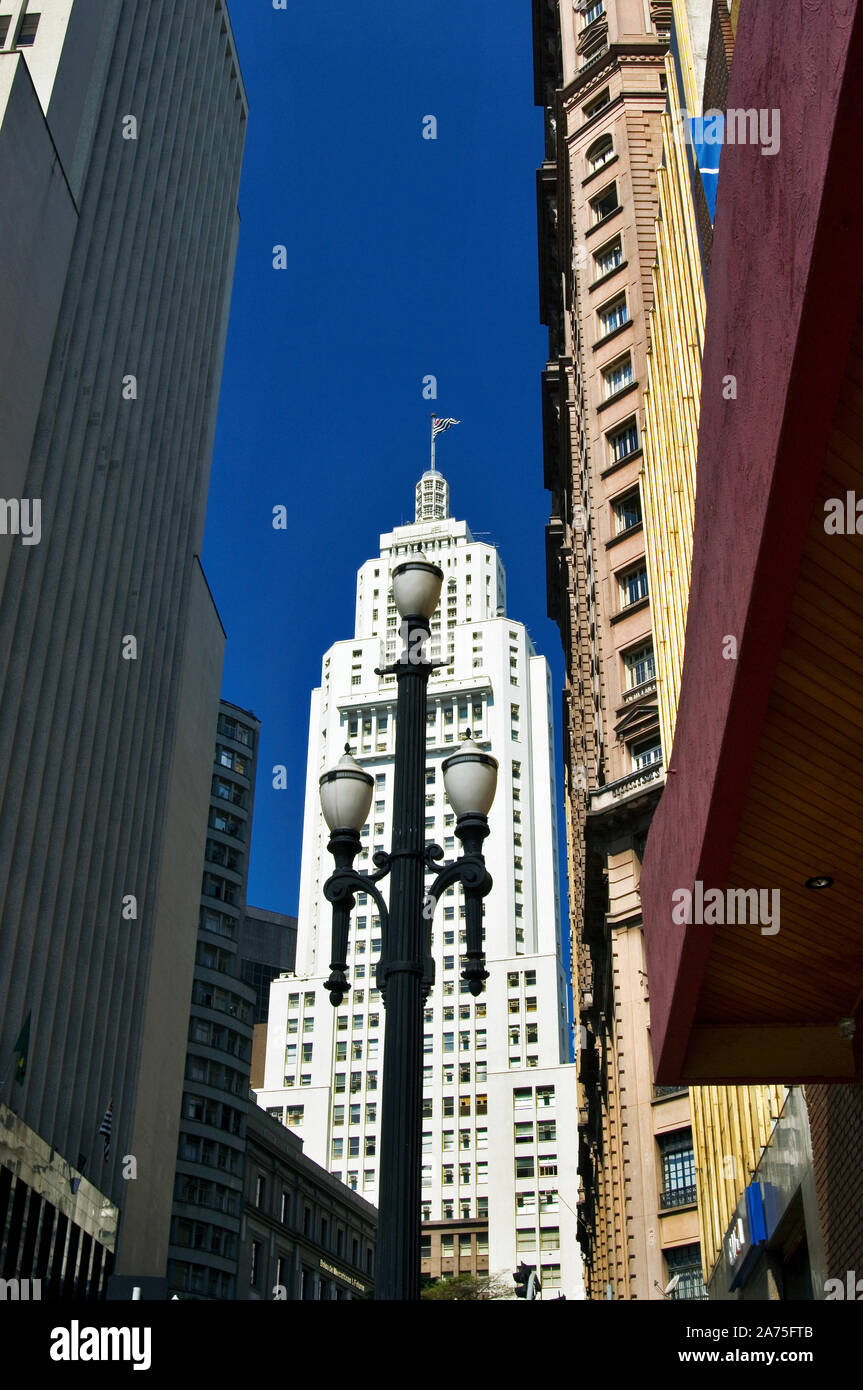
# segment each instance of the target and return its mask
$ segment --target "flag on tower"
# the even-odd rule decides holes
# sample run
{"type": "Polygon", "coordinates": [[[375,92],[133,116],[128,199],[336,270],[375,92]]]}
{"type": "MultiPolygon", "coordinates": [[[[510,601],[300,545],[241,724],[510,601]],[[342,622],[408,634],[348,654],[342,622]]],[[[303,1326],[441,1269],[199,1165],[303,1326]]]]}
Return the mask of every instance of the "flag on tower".
{"type": "Polygon", "coordinates": [[[97,1132],[99,1135],[104,1137],[104,1160],[109,1159],[113,1117],[113,1100],[107,1108],[97,1132]]]}
{"type": "Polygon", "coordinates": [[[457,425],[461,421],[451,418],[443,419],[433,416],[432,435],[433,440],[439,434],[449,430],[453,425],[457,425]]]}

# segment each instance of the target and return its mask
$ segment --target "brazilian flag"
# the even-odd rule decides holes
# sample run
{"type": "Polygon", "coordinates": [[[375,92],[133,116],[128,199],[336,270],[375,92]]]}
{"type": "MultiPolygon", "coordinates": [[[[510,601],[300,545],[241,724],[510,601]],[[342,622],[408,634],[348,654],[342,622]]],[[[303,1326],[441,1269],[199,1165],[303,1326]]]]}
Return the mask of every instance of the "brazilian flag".
{"type": "Polygon", "coordinates": [[[29,1049],[32,1009],[28,1014],[20,1032],[14,1051],[17,1056],[17,1060],[14,1079],[17,1084],[24,1085],[29,1049]]]}

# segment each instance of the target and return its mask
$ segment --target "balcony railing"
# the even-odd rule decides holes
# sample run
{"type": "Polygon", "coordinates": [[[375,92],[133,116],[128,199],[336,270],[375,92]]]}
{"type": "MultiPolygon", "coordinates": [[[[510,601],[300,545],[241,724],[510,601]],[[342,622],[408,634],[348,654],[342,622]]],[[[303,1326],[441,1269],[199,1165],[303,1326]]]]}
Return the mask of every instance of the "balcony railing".
{"type": "Polygon", "coordinates": [[[655,692],[657,687],[657,683],[655,678],[651,678],[629,689],[624,693],[623,702],[626,704],[646,696],[655,692]]]}
{"type": "Polygon", "coordinates": [[[660,1196],[660,1210],[668,1210],[696,1203],[697,1193],[696,1185],[666,1190],[660,1196]]]}
{"type": "Polygon", "coordinates": [[[672,1300],[687,1301],[707,1300],[708,1296],[707,1291],[704,1285],[702,1275],[700,1270],[684,1271],[680,1273],[680,1281],[670,1295],[672,1300]]]}
{"type": "Polygon", "coordinates": [[[591,792],[591,809],[596,810],[601,809],[622,797],[629,795],[661,780],[664,775],[664,766],[662,761],[658,761],[613,782],[607,783],[591,792]]]}

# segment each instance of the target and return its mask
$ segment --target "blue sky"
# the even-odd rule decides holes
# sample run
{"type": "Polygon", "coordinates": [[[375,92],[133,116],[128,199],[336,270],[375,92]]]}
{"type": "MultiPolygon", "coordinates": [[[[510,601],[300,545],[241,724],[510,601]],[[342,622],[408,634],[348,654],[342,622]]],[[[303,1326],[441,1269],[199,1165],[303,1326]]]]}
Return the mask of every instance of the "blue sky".
{"type": "Polygon", "coordinates": [[[322,651],[353,631],[356,570],[378,547],[378,534],[413,518],[413,485],[427,464],[430,411],[464,422],[438,440],[438,464],[450,482],[453,513],[499,546],[507,572],[509,615],[527,624],[538,648],[552,663],[557,718],[563,667],[558,631],[546,616],[544,529],[550,503],[542,481],[540,380],[548,339],[538,320],[535,171],[543,151],[542,112],[533,105],[531,0],[465,6],[464,0],[376,0],[373,6],[338,1],[274,11],[271,0],[231,0],[230,9],[251,107],[240,203],[242,223],[202,560],[228,636],[222,693],[263,720],[248,897],[253,905],[295,914],[297,906],[310,689],[319,682],[322,651]],[[272,529],[272,508],[283,503],[293,516],[287,532],[272,529]],[[273,790],[271,768],[287,766],[288,790],[273,790]],[[437,376],[438,400],[422,399],[422,378],[437,376]],[[423,116],[437,117],[438,140],[422,139],[423,116]],[[286,245],[288,270],[273,270],[273,246],[286,245]]]}

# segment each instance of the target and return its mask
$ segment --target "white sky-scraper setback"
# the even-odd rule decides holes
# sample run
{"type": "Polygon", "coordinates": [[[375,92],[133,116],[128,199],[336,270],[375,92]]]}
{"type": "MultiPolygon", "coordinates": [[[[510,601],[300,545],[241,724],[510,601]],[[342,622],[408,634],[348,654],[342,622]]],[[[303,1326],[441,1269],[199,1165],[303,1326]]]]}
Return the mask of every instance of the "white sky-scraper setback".
{"type": "MultiPolygon", "coordinates": [[[[568,998],[563,962],[550,674],[523,625],[506,617],[504,570],[494,546],[475,541],[466,523],[449,517],[449,487],[439,472],[426,471],[416,488],[416,521],[381,536],[379,556],[365,562],[358,573],[355,636],[334,644],[324,656],[321,685],[311,695],[296,974],[272,982],[264,1085],[258,1102],[303,1135],[306,1153],[376,1203],[385,1010],[374,983],[382,930],[372,899],[360,893],[351,926],[348,997],[334,1010],[323,987],[330,959],[331,911],[322,889],[333,868],[318,792],[319,775],[338,760],[345,742],[376,783],[370,820],[363,830],[359,870],[373,871],[372,855],[390,845],[395,739],[396,677],[375,672],[398,656],[399,620],[391,592],[390,571],[409,553],[419,549],[445,571],[440,604],[432,620],[431,660],[448,662],[429,681],[425,835],[456,857],[455,818],[445,798],[441,764],[469,727],[481,747],[497,756],[501,770],[484,853],[495,885],[485,903],[486,992],[475,1000],[460,979],[465,923],[461,888],[450,888],[436,908],[433,932],[435,982],[426,1005],[422,1191],[423,1221],[460,1223],[488,1218],[488,1270],[508,1274],[520,1261],[542,1267],[543,1297],[581,1297],[581,1270],[576,1235],[578,1135],[576,1069],[569,1061],[568,998]]],[[[481,1226],[471,1238],[486,1244],[481,1226]]],[[[460,1270],[458,1253],[446,1269],[460,1270]]]]}

